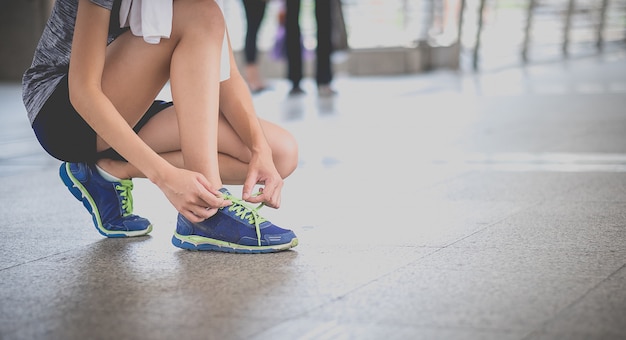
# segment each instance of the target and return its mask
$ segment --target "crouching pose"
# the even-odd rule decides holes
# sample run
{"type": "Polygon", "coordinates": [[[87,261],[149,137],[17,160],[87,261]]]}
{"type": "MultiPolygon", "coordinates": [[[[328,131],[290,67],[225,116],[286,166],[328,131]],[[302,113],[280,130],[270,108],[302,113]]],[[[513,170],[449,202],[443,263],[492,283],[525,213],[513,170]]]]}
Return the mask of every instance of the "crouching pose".
{"type": "Polygon", "coordinates": [[[256,116],[249,90],[235,64],[222,11],[216,0],[57,0],[35,53],[32,65],[23,76],[23,98],[34,132],[43,148],[52,156],[61,160],[60,177],[69,190],[89,211],[98,232],[107,237],[126,237],[146,235],[153,229],[148,219],[133,214],[132,178],[146,177],[161,190],[179,213],[172,244],[183,249],[259,253],[285,250],[297,246],[298,240],[292,231],[278,227],[260,216],[254,204],[280,207],[283,180],[295,170],[297,163],[297,145],[292,135],[282,128],[256,116]],[[173,102],[154,100],[169,80],[173,102]],[[223,185],[243,185],[240,199],[225,189],[223,185]]]}

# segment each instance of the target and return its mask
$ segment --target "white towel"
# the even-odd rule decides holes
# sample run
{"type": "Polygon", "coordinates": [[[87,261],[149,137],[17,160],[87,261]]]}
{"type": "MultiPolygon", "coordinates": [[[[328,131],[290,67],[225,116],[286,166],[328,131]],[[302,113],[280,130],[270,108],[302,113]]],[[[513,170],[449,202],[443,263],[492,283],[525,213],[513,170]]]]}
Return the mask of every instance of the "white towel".
{"type": "MultiPolygon", "coordinates": [[[[230,61],[229,46],[228,37],[225,31],[223,42],[221,54],[220,71],[220,81],[226,80],[230,78],[230,61]]],[[[223,10],[223,0],[215,0],[221,10],[224,17],[225,17],[223,10]]]]}
{"type": "Polygon", "coordinates": [[[173,12],[173,0],[122,0],[120,11],[120,23],[121,27],[130,27],[133,34],[137,36],[142,36],[147,43],[154,44],[158,44],[161,38],[169,38],[171,33],[173,12]]]}
{"type": "MultiPolygon", "coordinates": [[[[158,44],[162,38],[168,39],[171,35],[173,12],[173,0],[122,0],[120,11],[120,27],[130,27],[132,33],[136,36],[143,36],[144,41],[151,44],[158,44]]],[[[228,50],[228,39],[225,33],[223,41],[221,58],[220,63],[220,82],[230,78],[230,62],[228,50]]],[[[222,0],[215,0],[219,6],[223,13],[222,0]]]]}

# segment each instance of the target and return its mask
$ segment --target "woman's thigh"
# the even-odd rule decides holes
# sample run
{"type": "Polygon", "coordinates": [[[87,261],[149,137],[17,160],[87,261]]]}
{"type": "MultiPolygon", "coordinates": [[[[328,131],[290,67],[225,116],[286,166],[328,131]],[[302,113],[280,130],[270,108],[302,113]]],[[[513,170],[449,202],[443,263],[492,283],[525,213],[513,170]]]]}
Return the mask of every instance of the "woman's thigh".
{"type": "Polygon", "coordinates": [[[95,159],[96,143],[96,133],[85,121],[74,108],[70,102],[67,75],[61,79],[57,87],[38,114],[32,126],[34,132],[39,142],[45,151],[52,156],[62,161],[77,162],[93,161],[95,159]]]}
{"type": "MultiPolygon", "coordinates": [[[[134,36],[130,30],[121,35],[107,47],[106,56],[102,80],[102,88],[104,93],[110,100],[128,123],[133,126],[137,123],[170,78],[170,70],[177,47],[186,34],[194,34],[198,32],[190,32],[188,27],[202,26],[200,30],[209,29],[201,24],[210,19],[209,14],[221,11],[214,1],[178,0],[174,2],[174,16],[172,22],[172,32],[169,39],[161,39],[158,44],[150,44],[144,41],[142,37],[134,36]],[[198,14],[193,18],[182,18],[183,14],[194,12],[198,14]],[[196,25],[195,21],[203,21],[196,25]]],[[[98,137],[98,150],[103,150],[109,147],[98,137]]]]}
{"type": "Polygon", "coordinates": [[[138,122],[157,96],[169,78],[169,65],[172,51],[171,42],[163,38],[160,43],[155,45],[146,43],[142,37],[138,37],[127,31],[108,46],[102,80],[102,88],[105,95],[109,98],[116,108],[129,124],[133,126],[138,122]]]}
{"type": "MultiPolygon", "coordinates": [[[[36,136],[42,147],[52,156],[62,161],[77,162],[92,162],[100,158],[123,159],[118,153],[109,148],[100,154],[96,150],[96,133],[86,122],[70,103],[68,81],[66,76],[61,80],[56,89],[37,116],[32,126],[36,136]]],[[[172,102],[154,101],[133,128],[137,132],[155,116],[172,105],[172,102]]]]}
{"type": "MultiPolygon", "coordinates": [[[[281,173],[290,173],[297,164],[298,158],[298,150],[297,141],[291,133],[282,127],[272,122],[263,119],[259,119],[261,126],[271,150],[275,165],[281,173]]],[[[220,118],[218,141],[218,149],[220,153],[226,154],[245,163],[250,163],[251,155],[250,149],[244,143],[234,129],[222,115],[220,118]]]]}
{"type": "MultiPolygon", "coordinates": [[[[176,114],[176,104],[167,107],[149,120],[145,124],[138,133],[140,137],[158,153],[165,153],[181,150],[180,138],[176,114]]],[[[251,156],[251,152],[234,129],[221,113],[218,122],[218,152],[224,154],[228,155],[245,163],[249,163],[251,156]]],[[[295,138],[288,131],[276,124],[260,118],[260,123],[263,130],[274,155],[280,157],[297,157],[297,144],[295,138]]]]}

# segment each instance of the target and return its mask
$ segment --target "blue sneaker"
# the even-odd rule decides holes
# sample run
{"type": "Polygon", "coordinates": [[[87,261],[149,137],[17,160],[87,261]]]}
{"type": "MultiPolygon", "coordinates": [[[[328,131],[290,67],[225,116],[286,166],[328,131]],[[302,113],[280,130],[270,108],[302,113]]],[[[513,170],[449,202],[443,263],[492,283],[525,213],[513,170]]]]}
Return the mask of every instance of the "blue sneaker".
{"type": "Polygon", "coordinates": [[[61,178],[74,197],[83,203],[92,216],[93,221],[98,232],[104,236],[112,238],[117,237],[130,237],[146,235],[152,230],[152,225],[147,219],[132,214],[133,206],[131,191],[133,187],[132,180],[122,180],[118,182],[110,182],[101,177],[94,165],[90,165],[83,163],[70,163],[64,162],[60,167],[59,173],[61,178]]]}
{"type": "Polygon", "coordinates": [[[260,216],[257,211],[262,205],[257,208],[251,208],[242,201],[232,196],[225,188],[220,189],[225,200],[230,200],[234,204],[219,209],[215,215],[199,223],[193,223],[179,213],[176,230],[172,238],[172,243],[178,247],[190,250],[207,250],[236,253],[268,253],[286,250],[296,246],[299,242],[293,231],[280,228],[260,216]]]}

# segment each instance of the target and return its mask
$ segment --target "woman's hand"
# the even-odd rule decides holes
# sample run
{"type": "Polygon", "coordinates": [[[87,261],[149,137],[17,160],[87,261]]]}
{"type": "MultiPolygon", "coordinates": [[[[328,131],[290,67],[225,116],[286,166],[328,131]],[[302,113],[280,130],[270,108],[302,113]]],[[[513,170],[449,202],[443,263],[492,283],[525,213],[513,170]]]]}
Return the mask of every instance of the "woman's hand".
{"type": "Polygon", "coordinates": [[[281,201],[281,192],[283,185],[283,180],[276,168],[270,155],[262,155],[253,153],[249,166],[247,177],[243,187],[243,191],[242,198],[246,201],[252,203],[263,203],[267,206],[274,208],[279,208],[281,201]],[[255,196],[252,191],[257,183],[264,185],[260,190],[260,194],[255,196]]]}
{"type": "Polygon", "coordinates": [[[212,186],[203,175],[199,173],[183,169],[174,168],[165,174],[157,184],[174,207],[179,212],[190,221],[197,223],[202,221],[214,215],[220,207],[229,206],[232,202],[224,199],[220,191],[212,186]]]}

